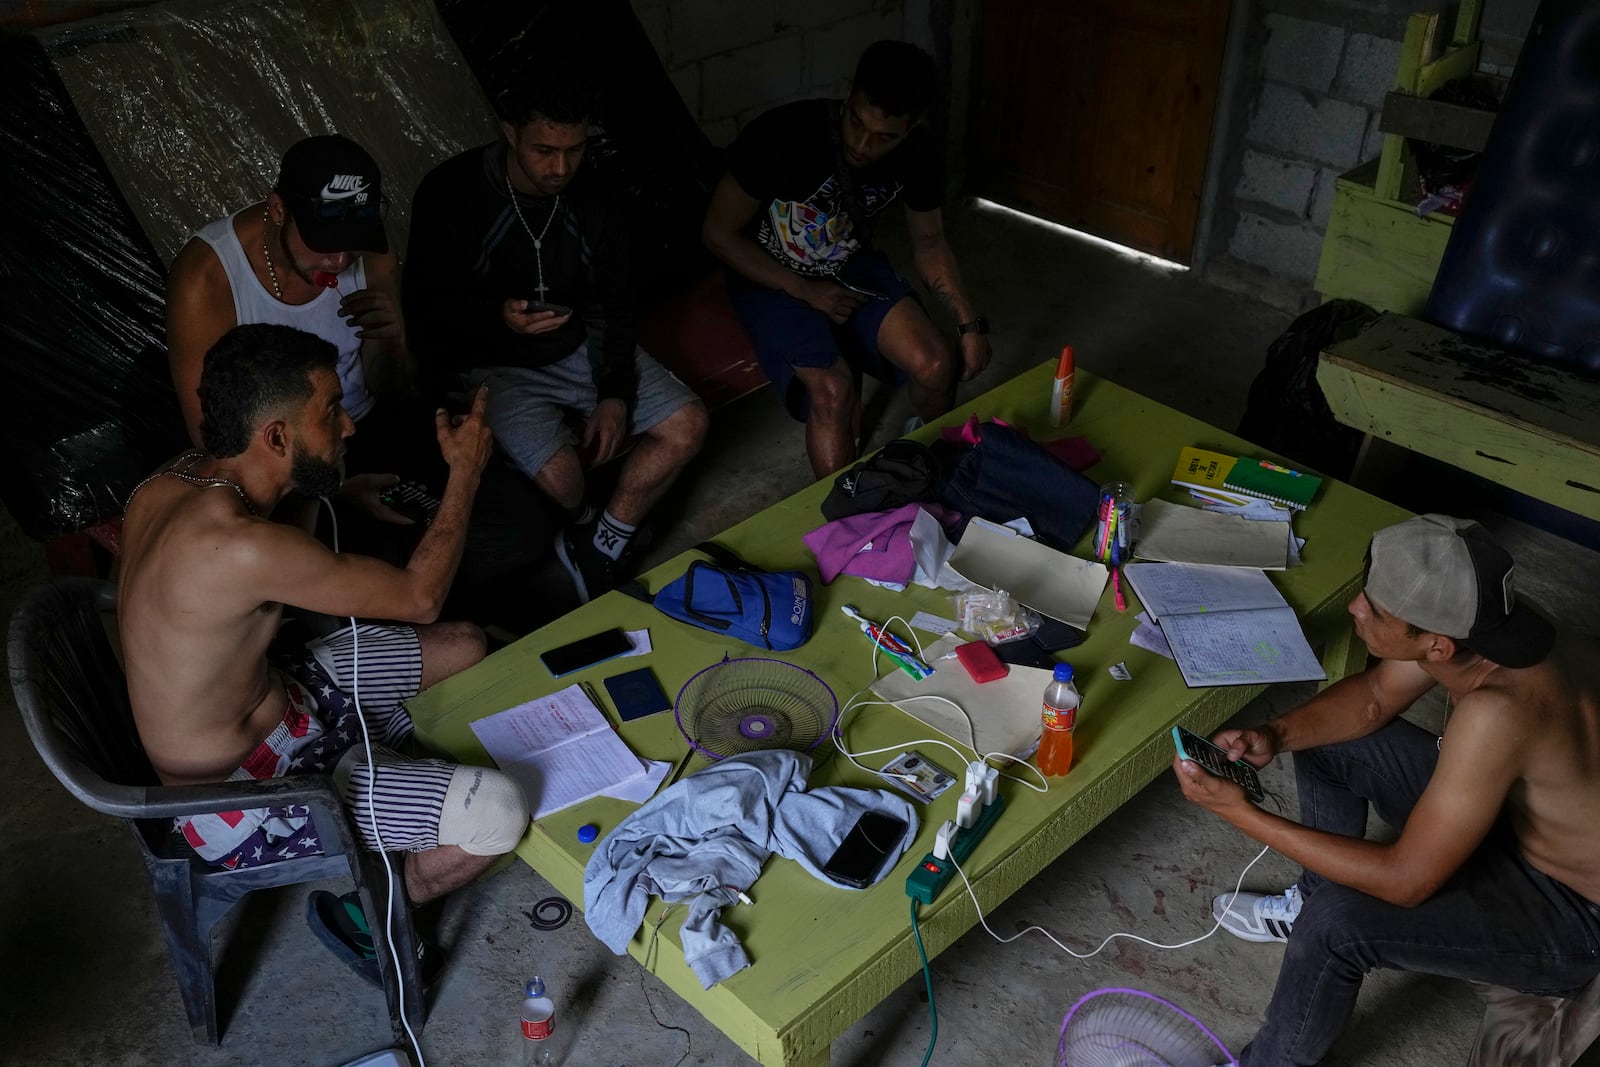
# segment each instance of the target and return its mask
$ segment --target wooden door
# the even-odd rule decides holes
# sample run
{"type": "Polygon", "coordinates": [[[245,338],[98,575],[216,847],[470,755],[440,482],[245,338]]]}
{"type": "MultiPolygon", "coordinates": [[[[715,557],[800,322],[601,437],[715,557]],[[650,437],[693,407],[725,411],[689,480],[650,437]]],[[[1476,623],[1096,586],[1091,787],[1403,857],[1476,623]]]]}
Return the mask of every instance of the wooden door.
{"type": "Polygon", "coordinates": [[[984,0],[969,171],[976,194],[1177,262],[1190,262],[1231,0],[984,0]]]}

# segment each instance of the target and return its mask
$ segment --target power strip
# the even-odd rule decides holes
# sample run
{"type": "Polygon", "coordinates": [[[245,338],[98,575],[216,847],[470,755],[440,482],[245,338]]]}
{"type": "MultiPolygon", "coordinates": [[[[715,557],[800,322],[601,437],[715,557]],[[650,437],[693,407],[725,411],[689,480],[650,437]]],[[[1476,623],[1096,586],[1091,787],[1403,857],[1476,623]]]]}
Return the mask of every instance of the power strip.
{"type": "MultiPolygon", "coordinates": [[[[956,872],[951,861],[936,859],[930,851],[906,878],[906,895],[924,905],[931,905],[956,872]]],[[[986,805],[974,826],[958,831],[951,846],[951,854],[957,863],[965,861],[1001,814],[1005,805],[1004,797],[997,795],[993,802],[986,805]]]]}

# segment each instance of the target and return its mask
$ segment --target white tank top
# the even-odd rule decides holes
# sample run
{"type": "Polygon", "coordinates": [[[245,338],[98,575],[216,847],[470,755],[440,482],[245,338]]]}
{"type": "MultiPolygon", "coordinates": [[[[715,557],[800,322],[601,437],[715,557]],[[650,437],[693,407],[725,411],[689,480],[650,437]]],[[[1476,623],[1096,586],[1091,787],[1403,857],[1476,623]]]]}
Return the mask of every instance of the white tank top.
{"type": "Polygon", "coordinates": [[[339,315],[341,296],[365,288],[363,261],[357,256],[349,267],[338,275],[339,287],[335,290],[323,290],[310,302],[296,306],[280,301],[258,281],[238,238],[230,215],[207,224],[195,234],[215,251],[229,280],[238,324],[277,324],[305,330],[332,343],[338,350],[337,370],[343,391],[343,406],[353,420],[361,420],[377,403],[366,387],[356,328],[339,315]]]}

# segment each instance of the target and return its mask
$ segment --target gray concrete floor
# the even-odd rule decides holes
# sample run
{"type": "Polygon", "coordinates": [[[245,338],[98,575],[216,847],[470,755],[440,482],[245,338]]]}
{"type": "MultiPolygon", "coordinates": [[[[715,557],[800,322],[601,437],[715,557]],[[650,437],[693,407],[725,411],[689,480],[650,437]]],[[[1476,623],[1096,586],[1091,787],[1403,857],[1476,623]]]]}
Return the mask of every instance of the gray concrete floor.
{"type": "MultiPolygon", "coordinates": [[[[0,993],[0,1062],[29,1063],[343,1065],[390,1042],[382,996],[354,979],[317,944],[303,922],[305,890],[259,894],[232,925],[223,983],[231,1013],[220,1049],[193,1045],[133,844],[125,827],[78,806],[45,771],[24,736],[6,692],[0,712],[0,825],[12,845],[0,860],[5,985],[0,993]]],[[[952,212],[951,229],[965,273],[994,327],[995,366],[961,392],[964,401],[1074,342],[1080,365],[1224,428],[1237,424],[1248,384],[1288,317],[1271,308],[983,208],[952,212]]],[[[517,861],[452,900],[445,922],[450,959],[421,1039],[430,1064],[521,1063],[517,1019],[524,978],[542,973],[559,1003],[563,1061],[600,1067],[749,1064],[743,1053],[628,957],[612,958],[577,919],[553,934],[534,931],[523,913],[552,889],[517,861]]],[[[1198,1015],[1236,1050],[1253,1034],[1272,988],[1282,949],[1245,944],[1220,934],[1189,949],[1168,952],[1121,940],[1090,961],[1075,961],[1035,934],[1003,947],[978,928],[932,963],[940,1023],[935,1064],[1049,1063],[1064,1011],[1085,991],[1130,984],[1166,997],[1198,1015]]],[[[1160,778],[989,917],[1003,936],[1038,922],[1080,952],[1117,929],[1172,944],[1205,932],[1210,897],[1230,887],[1257,849],[1237,832],[1185,804],[1169,776],[1160,778]]],[[[798,427],[765,392],[718,413],[705,456],[674,498],[678,521],[653,550],[659,560],[797,490],[809,480],[798,427]]],[[[1481,1010],[1472,990],[1458,983],[1381,972],[1371,979],[1330,1064],[1451,1065],[1463,1062],[1481,1010]]],[[[1600,555],[1505,518],[1484,516],[1510,540],[1539,596],[1563,621],[1600,633],[1600,555]]],[[[920,975],[858,1021],[832,1048],[836,1066],[920,1064],[930,1025],[920,975]]],[[[25,589],[46,577],[41,553],[6,517],[0,524],[0,608],[8,615],[25,589]]],[[[904,398],[872,396],[874,445],[892,437],[908,412],[904,398]]],[[[1271,854],[1250,871],[1246,887],[1277,889],[1293,877],[1293,866],[1271,854]]],[[[1305,687],[1274,689],[1240,715],[1253,722],[1304,697],[1305,687]]],[[[1263,777],[1292,804],[1293,788],[1281,767],[1263,777]]]]}

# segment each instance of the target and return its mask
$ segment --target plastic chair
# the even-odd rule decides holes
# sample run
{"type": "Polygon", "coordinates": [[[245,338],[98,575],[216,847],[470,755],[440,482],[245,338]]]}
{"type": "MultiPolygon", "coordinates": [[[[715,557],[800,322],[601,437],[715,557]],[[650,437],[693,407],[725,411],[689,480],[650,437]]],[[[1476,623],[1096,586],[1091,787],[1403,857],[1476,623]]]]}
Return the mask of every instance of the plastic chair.
{"type": "Polygon", "coordinates": [[[1468,1063],[1470,1067],[1571,1067],[1600,1035],[1600,976],[1570,998],[1519,993],[1505,988],[1476,983],[1480,993],[1486,998],[1486,1010],[1468,1063]]]}
{"type": "MultiPolygon", "coordinates": [[[[148,761],[135,728],[122,671],[106,629],[116,609],[115,586],[98,579],[62,577],[30,593],[13,614],[8,645],[11,684],[28,733],[43,761],[71,794],[94,810],[128,820],[142,854],[195,1041],[218,1044],[221,1036],[211,938],[215,924],[251,891],[347,875],[353,879],[367,916],[380,915],[385,883],[379,855],[361,848],[330,777],[322,775],[186,786],[162,786],[148,761]],[[326,853],[232,872],[203,861],[171,826],[176,816],[286,804],[307,804],[326,853]]],[[[402,887],[395,887],[394,942],[401,961],[406,1017],[417,1031],[427,1018],[415,936],[402,887]]],[[[400,1015],[401,990],[381,920],[372,929],[396,1042],[406,1041],[400,1015]]]]}

